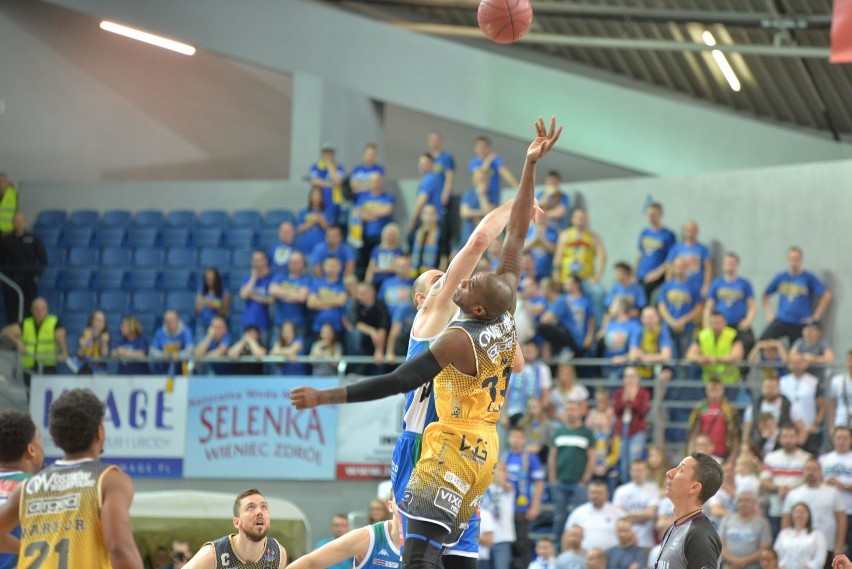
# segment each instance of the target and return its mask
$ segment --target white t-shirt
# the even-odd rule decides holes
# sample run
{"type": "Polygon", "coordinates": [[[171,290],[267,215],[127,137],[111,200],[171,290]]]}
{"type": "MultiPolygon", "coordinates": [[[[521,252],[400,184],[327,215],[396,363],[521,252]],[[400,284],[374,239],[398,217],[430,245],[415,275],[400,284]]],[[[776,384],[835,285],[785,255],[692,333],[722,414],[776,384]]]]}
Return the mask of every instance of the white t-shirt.
{"type": "Polygon", "coordinates": [[[798,379],[792,374],[788,374],[780,378],[779,382],[781,393],[791,401],[791,410],[796,409],[804,423],[806,428],[811,426],[816,420],[817,412],[817,405],[816,398],[823,395],[823,391],[818,379],[813,375],[806,373],[798,379]]]}
{"type": "Polygon", "coordinates": [[[491,485],[488,490],[493,507],[491,511],[494,518],[494,531],[493,544],[508,542],[514,542],[516,538],[514,519],[515,495],[514,490],[506,490],[495,485],[491,485]]]}
{"type": "Polygon", "coordinates": [[[848,426],[852,425],[849,417],[850,407],[852,407],[852,379],[848,373],[836,375],[832,378],[830,384],[829,397],[836,400],[837,404],[835,412],[835,426],[848,426]]]}
{"type": "Polygon", "coordinates": [[[589,399],[589,390],[583,385],[579,384],[575,384],[573,388],[567,393],[563,394],[558,387],[550,391],[550,397],[554,410],[554,416],[559,417],[566,402],[571,401],[580,403],[589,399]]]}
{"type": "MultiPolygon", "coordinates": [[[[852,483],[852,451],[840,454],[835,451],[819,456],[819,460],[825,480],[831,477],[837,478],[841,483],[848,485],[852,483]]],[[[847,515],[852,515],[852,491],[848,490],[839,490],[843,498],[847,515]]]]}
{"type": "MultiPolygon", "coordinates": [[[[796,448],[789,455],[782,449],[775,450],[765,455],[761,479],[769,479],[777,486],[795,486],[803,483],[803,465],[812,456],[802,449],[796,448]]],[[[769,516],[780,517],[782,513],[782,502],[777,493],[769,493],[769,516]]]]}
{"type": "Polygon", "coordinates": [[[619,544],[616,535],[617,520],[624,516],[625,511],[608,502],[604,503],[600,509],[594,507],[590,501],[573,510],[566,522],[563,531],[574,525],[580,525],[584,531],[584,536],[581,546],[584,550],[588,551],[594,548],[600,548],[606,550],[619,544]]]}
{"type": "Polygon", "coordinates": [[[779,533],[773,548],[778,555],[778,566],[788,569],[823,569],[827,553],[825,538],[820,531],[814,530],[808,534],[803,530],[798,532],[792,528],[785,528],[779,533]]]}
{"type": "MultiPolygon", "coordinates": [[[[493,515],[487,508],[480,508],[480,517],[479,534],[482,535],[492,532],[493,533],[495,529],[495,520],[493,515]]],[[[478,543],[478,558],[482,560],[490,560],[490,546],[484,545],[480,540],[478,543]]]]}
{"type": "MultiPolygon", "coordinates": [[[[781,406],[783,400],[779,397],[776,403],[769,402],[762,398],[758,409],[760,413],[771,413],[777,422],[780,422],[781,406]]],[[[755,419],[753,415],[753,405],[750,405],[745,408],[743,418],[743,423],[754,423],[755,419]]],[[[757,427],[755,424],[753,428],[757,427]]]]}
{"type": "MultiPolygon", "coordinates": [[[[630,482],[617,487],[613,496],[612,504],[628,513],[638,511],[653,506],[655,512],[660,500],[659,488],[652,483],[648,482],[640,486],[634,482],[630,482]]],[[[632,523],[637,540],[637,545],[644,548],[651,548],[655,543],[654,526],[656,521],[652,518],[640,523],[632,523]]]]}
{"type": "Polygon", "coordinates": [[[806,485],[800,486],[790,491],[784,501],[782,514],[790,514],[794,505],[802,501],[810,507],[813,528],[823,533],[829,551],[834,551],[836,545],[837,529],[837,520],[836,513],[841,512],[845,514],[845,505],[838,490],[832,486],[824,484],[814,489],[806,485]]]}

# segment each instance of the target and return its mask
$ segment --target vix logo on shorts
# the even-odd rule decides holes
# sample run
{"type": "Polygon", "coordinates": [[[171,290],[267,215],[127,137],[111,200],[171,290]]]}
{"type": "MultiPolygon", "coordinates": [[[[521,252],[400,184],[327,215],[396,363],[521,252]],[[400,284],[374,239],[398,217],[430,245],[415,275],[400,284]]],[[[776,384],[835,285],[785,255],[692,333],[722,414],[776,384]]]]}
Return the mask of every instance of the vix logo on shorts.
{"type": "Polygon", "coordinates": [[[454,515],[458,515],[462,502],[462,496],[459,494],[449,489],[441,487],[443,488],[439,488],[433,503],[439,508],[454,515]]]}

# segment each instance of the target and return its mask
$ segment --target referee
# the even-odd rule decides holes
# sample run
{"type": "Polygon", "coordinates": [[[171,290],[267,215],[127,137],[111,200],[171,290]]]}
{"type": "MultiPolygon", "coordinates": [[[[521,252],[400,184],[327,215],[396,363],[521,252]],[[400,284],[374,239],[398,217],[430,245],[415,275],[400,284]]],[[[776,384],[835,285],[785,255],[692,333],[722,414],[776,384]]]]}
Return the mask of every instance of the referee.
{"type": "Polygon", "coordinates": [[[666,494],[674,505],[675,521],[666,532],[662,540],[661,548],[654,565],[654,569],[719,569],[721,561],[721,542],[718,534],[710,521],[703,513],[702,509],[705,502],[716,493],[722,484],[723,474],[721,467],[712,456],[701,453],[694,453],[683,459],[677,466],[667,472],[666,494]]]}

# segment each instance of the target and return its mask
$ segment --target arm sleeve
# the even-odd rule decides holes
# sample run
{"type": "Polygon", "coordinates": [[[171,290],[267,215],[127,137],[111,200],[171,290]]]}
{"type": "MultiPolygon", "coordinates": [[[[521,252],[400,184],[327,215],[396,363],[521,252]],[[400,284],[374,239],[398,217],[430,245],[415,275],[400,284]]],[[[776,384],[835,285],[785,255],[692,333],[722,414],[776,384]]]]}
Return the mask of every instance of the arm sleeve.
{"type": "Polygon", "coordinates": [[[384,398],[389,396],[408,392],[432,380],[443,369],[428,348],[426,351],[406,362],[390,373],[377,376],[351,384],[346,387],[347,403],[369,401],[384,398]]]}
{"type": "MultiPolygon", "coordinates": [[[[718,567],[721,556],[721,542],[716,532],[700,531],[699,528],[703,529],[706,527],[703,523],[701,526],[693,526],[687,534],[684,541],[684,551],[687,562],[687,569],[714,569],[718,567]]],[[[705,519],[701,521],[705,521],[708,527],[710,522],[705,519]]]]}

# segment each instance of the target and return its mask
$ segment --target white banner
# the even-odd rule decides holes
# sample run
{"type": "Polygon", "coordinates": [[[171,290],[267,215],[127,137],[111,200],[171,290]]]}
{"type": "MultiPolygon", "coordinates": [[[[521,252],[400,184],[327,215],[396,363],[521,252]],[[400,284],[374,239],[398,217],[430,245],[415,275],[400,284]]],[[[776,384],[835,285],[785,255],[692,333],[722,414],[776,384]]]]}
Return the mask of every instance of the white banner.
{"type": "Polygon", "coordinates": [[[337,467],[337,479],[389,479],[391,458],[396,441],[401,431],[404,397],[394,397],[379,400],[338,406],[337,467]]]}

